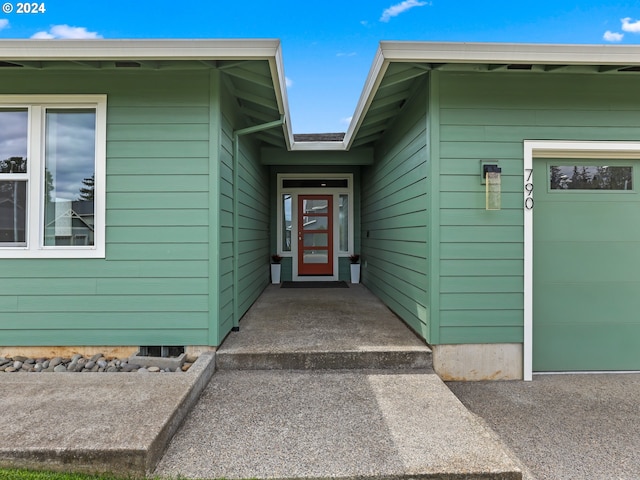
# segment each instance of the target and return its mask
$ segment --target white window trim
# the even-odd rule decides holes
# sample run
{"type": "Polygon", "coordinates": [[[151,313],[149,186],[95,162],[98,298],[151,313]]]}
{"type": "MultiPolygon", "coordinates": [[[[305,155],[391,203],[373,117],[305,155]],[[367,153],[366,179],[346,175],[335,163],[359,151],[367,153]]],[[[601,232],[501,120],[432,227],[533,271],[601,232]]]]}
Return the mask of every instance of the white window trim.
{"type": "Polygon", "coordinates": [[[102,94],[93,95],[0,95],[0,107],[24,107],[29,109],[28,132],[29,136],[28,153],[28,187],[26,228],[27,226],[27,247],[0,247],[0,258],[105,258],[106,186],[106,122],[107,96],[102,94]],[[43,211],[42,205],[44,192],[44,119],[42,113],[46,107],[61,108],[95,108],[96,112],[95,153],[95,179],[94,246],[43,246],[43,211]]]}
{"type": "MultiPolygon", "coordinates": [[[[524,183],[523,187],[525,207],[524,211],[524,334],[523,357],[523,376],[525,381],[531,381],[533,373],[533,257],[533,210],[535,202],[530,210],[526,208],[527,201],[530,197],[527,185],[533,177],[534,159],[548,158],[611,159],[640,159],[640,142],[591,141],[540,141],[524,140],[524,183]]],[[[532,195],[535,201],[535,189],[532,195]]]]}
{"type": "Polygon", "coordinates": [[[339,272],[339,258],[348,257],[354,253],[353,243],[354,239],[354,217],[353,174],[336,173],[322,174],[308,174],[282,173],[277,175],[277,196],[278,200],[277,219],[278,231],[277,238],[278,246],[277,250],[280,256],[292,258],[292,280],[297,281],[323,281],[338,280],[339,272]],[[299,194],[333,195],[333,216],[335,225],[339,216],[339,194],[349,194],[348,251],[343,253],[339,249],[339,228],[333,228],[334,256],[333,276],[298,276],[297,235],[293,236],[293,232],[297,230],[297,203],[299,194]],[[283,189],[282,185],[284,179],[346,179],[348,183],[348,188],[293,188],[283,189]],[[281,228],[283,217],[283,208],[281,199],[283,194],[292,194],[292,251],[288,252],[282,251],[282,235],[281,228]]]}

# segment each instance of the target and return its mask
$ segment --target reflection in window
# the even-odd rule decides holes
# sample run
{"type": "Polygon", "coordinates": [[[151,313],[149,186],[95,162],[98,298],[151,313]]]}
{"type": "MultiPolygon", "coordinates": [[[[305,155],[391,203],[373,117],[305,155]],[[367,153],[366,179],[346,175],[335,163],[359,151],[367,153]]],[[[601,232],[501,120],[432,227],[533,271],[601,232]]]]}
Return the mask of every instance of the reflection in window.
{"type": "Polygon", "coordinates": [[[291,241],[292,219],[292,198],[291,194],[282,194],[282,223],[281,227],[282,229],[282,252],[291,252],[291,241]]]}
{"type": "Polygon", "coordinates": [[[550,186],[551,190],[633,190],[633,167],[629,166],[592,166],[574,165],[568,166],[550,166],[550,186]]]}
{"type": "Polygon", "coordinates": [[[303,219],[303,223],[302,228],[304,231],[313,230],[328,230],[328,217],[324,216],[304,216],[303,219]]]}
{"type": "Polygon", "coordinates": [[[25,229],[26,221],[26,214],[27,210],[26,205],[26,181],[0,181],[0,245],[5,246],[26,246],[26,240],[25,229]]]}
{"type": "Polygon", "coordinates": [[[96,116],[95,109],[47,109],[46,114],[45,141],[45,187],[44,244],[48,246],[94,245],[94,226],[95,138],[96,116]]]}
{"type": "Polygon", "coordinates": [[[342,252],[348,252],[349,248],[349,198],[347,194],[341,194],[339,197],[339,250],[342,252]]]}
{"type": "Polygon", "coordinates": [[[303,208],[305,214],[315,214],[328,213],[328,200],[303,200],[303,208]]]}
{"type": "Polygon", "coordinates": [[[0,246],[26,246],[26,241],[27,187],[28,179],[27,172],[28,118],[28,112],[26,108],[13,109],[3,108],[0,112],[0,246]]]}

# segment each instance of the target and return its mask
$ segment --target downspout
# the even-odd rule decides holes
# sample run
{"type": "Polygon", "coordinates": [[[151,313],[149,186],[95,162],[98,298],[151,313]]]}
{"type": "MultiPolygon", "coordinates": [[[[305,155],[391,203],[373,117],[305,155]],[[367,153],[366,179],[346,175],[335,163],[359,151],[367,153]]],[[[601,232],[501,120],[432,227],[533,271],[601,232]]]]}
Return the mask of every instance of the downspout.
{"type": "Polygon", "coordinates": [[[233,330],[238,332],[239,326],[239,291],[238,293],[239,281],[238,275],[239,269],[239,166],[239,158],[240,154],[239,137],[246,135],[263,131],[278,127],[284,125],[286,116],[282,115],[279,120],[234,131],[233,136],[233,330]]]}

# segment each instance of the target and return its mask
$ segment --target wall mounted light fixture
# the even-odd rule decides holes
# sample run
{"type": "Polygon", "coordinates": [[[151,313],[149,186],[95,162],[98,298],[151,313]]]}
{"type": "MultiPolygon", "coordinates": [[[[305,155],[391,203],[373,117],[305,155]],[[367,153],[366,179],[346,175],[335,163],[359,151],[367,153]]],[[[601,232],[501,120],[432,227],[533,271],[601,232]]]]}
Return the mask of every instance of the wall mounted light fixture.
{"type": "Polygon", "coordinates": [[[486,188],[486,210],[501,210],[501,168],[496,164],[482,164],[482,172],[483,178],[486,188]]]}

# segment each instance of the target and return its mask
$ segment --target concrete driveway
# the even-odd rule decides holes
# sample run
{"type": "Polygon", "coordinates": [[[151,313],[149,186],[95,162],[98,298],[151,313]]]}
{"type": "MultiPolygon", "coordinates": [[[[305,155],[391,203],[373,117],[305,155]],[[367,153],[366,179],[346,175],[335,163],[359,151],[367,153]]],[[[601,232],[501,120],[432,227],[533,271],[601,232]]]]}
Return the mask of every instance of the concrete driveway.
{"type": "Polygon", "coordinates": [[[640,374],[572,374],[568,375],[536,375],[533,382],[501,382],[447,383],[449,387],[465,406],[487,422],[530,471],[525,477],[540,480],[615,479],[636,480],[640,478],[640,374]]]}

